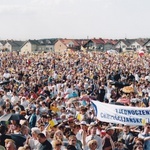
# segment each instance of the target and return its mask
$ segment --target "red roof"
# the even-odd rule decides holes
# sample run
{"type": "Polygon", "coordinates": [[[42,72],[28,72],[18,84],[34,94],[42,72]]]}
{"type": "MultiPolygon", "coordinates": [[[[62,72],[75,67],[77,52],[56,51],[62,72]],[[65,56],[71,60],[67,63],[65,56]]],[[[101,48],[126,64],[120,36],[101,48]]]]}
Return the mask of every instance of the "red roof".
{"type": "Polygon", "coordinates": [[[97,44],[105,44],[104,40],[100,38],[98,39],[92,39],[90,40],[97,44]]]}
{"type": "Polygon", "coordinates": [[[103,39],[106,45],[108,43],[115,45],[117,42],[116,40],[108,39],[103,39]]]}
{"type": "Polygon", "coordinates": [[[71,41],[73,43],[75,47],[77,46],[81,46],[75,41],[77,40],[71,39],[61,39],[60,41],[65,45],[68,47],[68,45],[71,41]]]}

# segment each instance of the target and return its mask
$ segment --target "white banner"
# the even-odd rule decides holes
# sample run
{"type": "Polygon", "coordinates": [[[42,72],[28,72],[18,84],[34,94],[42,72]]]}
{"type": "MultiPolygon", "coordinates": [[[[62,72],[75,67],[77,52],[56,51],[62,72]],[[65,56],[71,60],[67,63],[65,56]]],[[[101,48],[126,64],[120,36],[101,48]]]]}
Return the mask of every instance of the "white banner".
{"type": "Polygon", "coordinates": [[[92,101],[92,103],[94,107],[97,117],[100,121],[105,122],[120,124],[131,125],[145,125],[146,123],[150,123],[150,108],[147,107],[147,108],[132,107],[128,106],[122,106],[111,104],[102,103],[98,101],[92,101]]]}

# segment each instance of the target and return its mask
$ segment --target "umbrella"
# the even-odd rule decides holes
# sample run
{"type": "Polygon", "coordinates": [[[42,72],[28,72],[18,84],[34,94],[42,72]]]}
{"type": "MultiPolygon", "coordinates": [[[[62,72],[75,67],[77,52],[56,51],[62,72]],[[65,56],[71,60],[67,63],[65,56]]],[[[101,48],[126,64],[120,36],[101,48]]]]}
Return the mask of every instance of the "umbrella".
{"type": "Polygon", "coordinates": [[[119,102],[110,102],[110,104],[117,105],[124,106],[124,104],[119,102]]]}
{"type": "Polygon", "coordinates": [[[0,121],[5,121],[12,120],[16,120],[25,119],[22,115],[18,114],[12,114],[14,113],[10,114],[5,114],[0,117],[0,121]]]}
{"type": "Polygon", "coordinates": [[[12,134],[10,135],[12,139],[13,140],[14,140],[17,147],[23,146],[25,141],[26,141],[26,137],[20,134],[12,134]]]}
{"type": "Polygon", "coordinates": [[[119,54],[116,50],[110,49],[112,50],[107,50],[107,54],[119,54]]]}
{"type": "Polygon", "coordinates": [[[133,87],[131,86],[126,86],[122,88],[122,91],[125,93],[133,93],[134,91],[133,87]]]}
{"type": "Polygon", "coordinates": [[[129,86],[129,84],[124,82],[113,82],[110,84],[116,86],[114,87],[122,88],[126,86],[129,86]]]}
{"type": "Polygon", "coordinates": [[[74,102],[79,100],[79,97],[74,97],[76,98],[70,98],[67,102],[67,104],[70,104],[74,102]]]}
{"type": "Polygon", "coordinates": [[[77,93],[73,92],[69,94],[68,97],[69,98],[73,98],[78,96],[77,93]]]}
{"type": "Polygon", "coordinates": [[[126,97],[122,97],[118,99],[117,102],[125,104],[129,104],[130,103],[130,99],[129,99],[126,97]]]}
{"type": "Polygon", "coordinates": [[[86,95],[81,95],[79,99],[80,100],[90,101],[90,96],[85,94],[86,95]]]}
{"type": "Polygon", "coordinates": [[[11,82],[9,81],[2,81],[1,80],[0,85],[5,85],[11,82]]]}

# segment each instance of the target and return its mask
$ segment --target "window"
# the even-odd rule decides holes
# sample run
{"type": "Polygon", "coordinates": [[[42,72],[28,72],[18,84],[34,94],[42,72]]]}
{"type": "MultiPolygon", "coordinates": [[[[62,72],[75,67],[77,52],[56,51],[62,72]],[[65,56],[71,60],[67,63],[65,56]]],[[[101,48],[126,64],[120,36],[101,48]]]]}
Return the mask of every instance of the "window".
{"type": "Polygon", "coordinates": [[[73,47],[73,44],[69,44],[69,47],[73,47]]]}
{"type": "Polygon", "coordinates": [[[40,44],[43,44],[45,42],[41,41],[40,40],[40,44]]]}
{"type": "Polygon", "coordinates": [[[51,41],[50,40],[46,40],[47,44],[51,44],[51,41]]]}

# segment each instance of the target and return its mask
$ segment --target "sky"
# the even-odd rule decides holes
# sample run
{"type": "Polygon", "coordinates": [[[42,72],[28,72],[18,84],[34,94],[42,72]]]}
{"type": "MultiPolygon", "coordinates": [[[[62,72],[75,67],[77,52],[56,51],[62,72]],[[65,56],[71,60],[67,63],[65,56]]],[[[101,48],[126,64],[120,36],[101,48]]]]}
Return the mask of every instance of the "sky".
{"type": "Polygon", "coordinates": [[[129,38],[150,38],[150,18],[149,20],[150,10],[149,8],[150,4],[150,0],[0,0],[0,40],[10,39],[19,40],[37,39],[48,38],[76,38],[80,39],[93,38],[106,38],[110,39],[129,38]]]}

